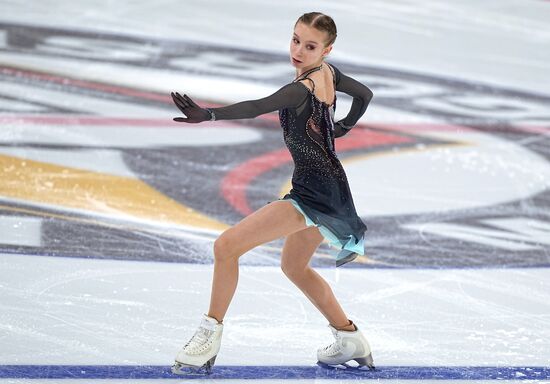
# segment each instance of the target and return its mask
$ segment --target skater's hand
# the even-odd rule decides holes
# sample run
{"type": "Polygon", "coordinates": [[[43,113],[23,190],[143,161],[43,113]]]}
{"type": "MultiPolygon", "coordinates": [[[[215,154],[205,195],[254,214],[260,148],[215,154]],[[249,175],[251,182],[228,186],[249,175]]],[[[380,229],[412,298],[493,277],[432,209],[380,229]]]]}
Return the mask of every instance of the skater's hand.
{"type": "Polygon", "coordinates": [[[178,92],[171,92],[172,99],[181,112],[184,113],[187,118],[178,117],[173,119],[174,121],[178,122],[195,123],[199,123],[206,120],[210,120],[211,116],[209,112],[205,109],[200,107],[186,95],[181,96],[178,92]]]}
{"type": "Polygon", "coordinates": [[[352,126],[346,126],[343,122],[342,120],[339,121],[334,123],[334,131],[335,137],[340,137],[345,135],[351,130],[352,126]]]}

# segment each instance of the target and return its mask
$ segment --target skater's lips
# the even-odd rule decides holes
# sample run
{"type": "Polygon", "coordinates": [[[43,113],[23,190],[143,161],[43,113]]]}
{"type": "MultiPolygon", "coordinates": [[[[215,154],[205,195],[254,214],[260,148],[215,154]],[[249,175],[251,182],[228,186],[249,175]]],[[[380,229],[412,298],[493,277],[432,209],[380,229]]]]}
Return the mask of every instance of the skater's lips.
{"type": "Polygon", "coordinates": [[[302,63],[301,62],[301,61],[294,58],[292,58],[294,61],[302,63]]]}

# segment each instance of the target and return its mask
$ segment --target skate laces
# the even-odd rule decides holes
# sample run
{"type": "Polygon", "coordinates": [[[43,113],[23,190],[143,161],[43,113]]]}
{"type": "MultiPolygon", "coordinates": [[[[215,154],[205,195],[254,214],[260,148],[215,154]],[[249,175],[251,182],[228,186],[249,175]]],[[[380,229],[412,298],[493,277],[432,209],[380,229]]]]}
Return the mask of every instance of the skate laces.
{"type": "Polygon", "coordinates": [[[209,323],[207,321],[203,321],[193,336],[189,341],[184,347],[185,352],[188,354],[199,354],[209,349],[213,341],[214,327],[209,323]]]}
{"type": "Polygon", "coordinates": [[[339,353],[342,349],[342,338],[337,330],[332,330],[333,334],[336,339],[333,343],[323,348],[321,352],[326,356],[333,356],[339,353]]]}

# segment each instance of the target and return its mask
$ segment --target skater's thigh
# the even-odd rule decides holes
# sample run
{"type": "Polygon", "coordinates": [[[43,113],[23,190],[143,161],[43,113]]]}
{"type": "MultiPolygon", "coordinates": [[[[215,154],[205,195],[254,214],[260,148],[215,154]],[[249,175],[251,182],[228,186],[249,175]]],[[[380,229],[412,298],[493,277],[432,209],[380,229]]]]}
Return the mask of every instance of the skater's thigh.
{"type": "Polygon", "coordinates": [[[267,204],[243,219],[235,225],[222,233],[216,242],[218,247],[222,246],[226,254],[231,254],[239,256],[251,249],[257,246],[291,234],[307,227],[304,217],[294,207],[290,201],[278,200],[267,204]]]}
{"type": "Polygon", "coordinates": [[[281,267],[285,272],[296,272],[304,270],[309,263],[315,251],[322,242],[323,238],[317,227],[312,226],[287,236],[283,247],[281,261],[281,267]]]}

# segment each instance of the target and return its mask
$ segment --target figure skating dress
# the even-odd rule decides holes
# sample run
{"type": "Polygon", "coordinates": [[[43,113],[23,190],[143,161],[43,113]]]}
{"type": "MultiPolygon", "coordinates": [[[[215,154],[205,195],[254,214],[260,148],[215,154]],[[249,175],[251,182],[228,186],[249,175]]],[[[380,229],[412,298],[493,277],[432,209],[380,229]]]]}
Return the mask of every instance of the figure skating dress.
{"type": "Polygon", "coordinates": [[[326,63],[331,70],[335,90],[343,92],[354,98],[348,116],[335,123],[334,116],[336,105],[336,94],[331,105],[319,100],[315,94],[315,82],[307,76],[313,72],[321,69],[322,65],[309,70],[271,95],[261,99],[245,101],[219,108],[209,108],[214,112],[216,120],[252,118],[262,114],[278,110],[285,143],[290,152],[295,166],[292,178],[292,190],[279,200],[289,200],[304,217],[308,226],[316,226],[325,239],[333,246],[339,249],[336,259],[336,266],[340,266],[364,254],[364,234],[367,228],[356,212],[346,174],[334,150],[334,139],[347,133],[364,113],[373,95],[369,88],[338,70],[334,65],[326,63]],[[311,90],[302,82],[307,80],[311,83],[311,90]]]}

